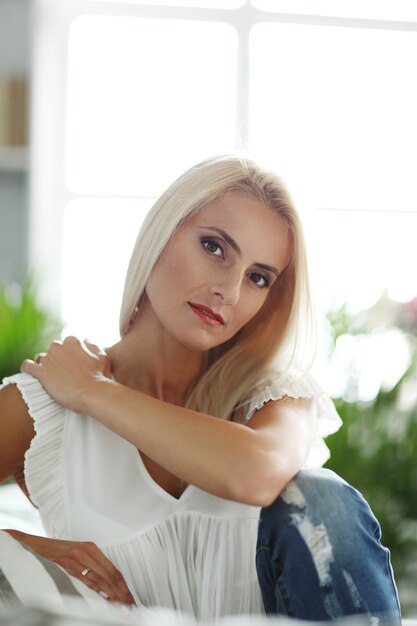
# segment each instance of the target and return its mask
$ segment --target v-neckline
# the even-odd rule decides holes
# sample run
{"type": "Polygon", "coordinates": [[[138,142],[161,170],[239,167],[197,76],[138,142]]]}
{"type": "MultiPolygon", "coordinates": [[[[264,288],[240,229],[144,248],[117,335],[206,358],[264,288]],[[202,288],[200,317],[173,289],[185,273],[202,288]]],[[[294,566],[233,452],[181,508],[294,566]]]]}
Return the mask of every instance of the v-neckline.
{"type": "Polygon", "coordinates": [[[154,479],[151,475],[146,466],[142,457],[140,450],[134,447],[134,452],[137,460],[137,464],[141,473],[152,489],[157,492],[161,495],[166,499],[172,502],[177,503],[181,502],[189,491],[193,485],[188,484],[178,498],[171,494],[158,483],[154,479]]]}

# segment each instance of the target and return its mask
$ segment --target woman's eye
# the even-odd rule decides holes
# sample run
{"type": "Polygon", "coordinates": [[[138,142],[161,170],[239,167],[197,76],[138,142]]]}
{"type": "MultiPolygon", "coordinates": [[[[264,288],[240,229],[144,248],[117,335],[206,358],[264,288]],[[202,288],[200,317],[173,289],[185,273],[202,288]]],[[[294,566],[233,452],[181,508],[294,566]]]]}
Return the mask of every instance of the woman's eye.
{"type": "Polygon", "coordinates": [[[219,244],[214,241],[210,239],[202,239],[202,244],[205,249],[212,254],[216,256],[223,256],[223,250],[219,244]]]}
{"type": "Polygon", "coordinates": [[[258,286],[261,288],[268,288],[271,286],[271,282],[268,278],[261,274],[257,273],[251,273],[249,276],[252,281],[258,286]]]}

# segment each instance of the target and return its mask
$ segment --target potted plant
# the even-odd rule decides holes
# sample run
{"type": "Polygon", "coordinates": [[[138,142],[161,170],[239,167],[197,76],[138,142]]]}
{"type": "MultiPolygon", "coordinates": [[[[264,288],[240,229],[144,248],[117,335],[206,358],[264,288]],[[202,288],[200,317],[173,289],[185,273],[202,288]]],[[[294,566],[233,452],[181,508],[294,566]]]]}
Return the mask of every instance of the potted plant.
{"type": "Polygon", "coordinates": [[[61,322],[53,315],[39,305],[32,280],[27,280],[22,286],[14,285],[0,285],[0,381],[6,376],[19,372],[22,361],[26,358],[31,358],[37,353],[45,350],[52,339],[59,337],[62,327],[61,322]]]}

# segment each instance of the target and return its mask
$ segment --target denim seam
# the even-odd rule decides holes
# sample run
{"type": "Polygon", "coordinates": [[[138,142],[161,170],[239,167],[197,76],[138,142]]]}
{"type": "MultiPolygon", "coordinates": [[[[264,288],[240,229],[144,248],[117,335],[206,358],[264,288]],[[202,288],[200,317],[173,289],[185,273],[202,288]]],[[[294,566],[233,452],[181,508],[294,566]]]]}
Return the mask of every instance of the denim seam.
{"type": "MultiPolygon", "coordinates": [[[[288,594],[284,593],[286,589],[284,585],[282,585],[282,575],[276,577],[276,582],[274,587],[275,593],[279,592],[279,596],[281,600],[281,605],[285,612],[279,614],[284,614],[289,617],[293,617],[292,613],[288,611],[288,594]]],[[[262,545],[257,547],[256,554],[256,559],[261,551],[269,551],[269,558],[276,568],[277,566],[276,562],[272,555],[273,551],[273,547],[266,545],[262,545]]]]}
{"type": "Polygon", "coordinates": [[[390,553],[388,549],[384,549],[386,550],[385,559],[385,566],[388,573],[395,596],[396,600],[397,607],[400,617],[401,615],[401,608],[399,600],[398,593],[394,579],[392,565],[391,567],[390,557],[390,553]]]}

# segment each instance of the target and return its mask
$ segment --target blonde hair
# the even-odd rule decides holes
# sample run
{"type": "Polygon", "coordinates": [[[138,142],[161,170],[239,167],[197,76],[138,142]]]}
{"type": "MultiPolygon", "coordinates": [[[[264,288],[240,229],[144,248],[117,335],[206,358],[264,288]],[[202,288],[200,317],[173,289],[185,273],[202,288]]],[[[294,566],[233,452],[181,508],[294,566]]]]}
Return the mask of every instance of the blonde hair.
{"type": "Polygon", "coordinates": [[[236,192],[251,196],[278,213],[287,224],[291,240],[291,256],[288,264],[273,285],[262,308],[232,339],[208,352],[204,371],[191,392],[187,404],[190,408],[219,417],[241,419],[244,404],[249,401],[254,389],[274,371],[283,372],[296,365],[301,374],[311,366],[315,336],[315,322],[309,283],[306,250],[302,228],[298,215],[282,182],[276,175],[262,168],[253,161],[237,156],[222,156],[206,160],[191,168],[174,181],[155,203],[143,222],[131,258],[126,276],[120,316],[120,331],[122,335],[126,332],[135,309],[143,296],[149,276],[169,240],[184,221],[209,203],[230,193],[236,192]]]}

